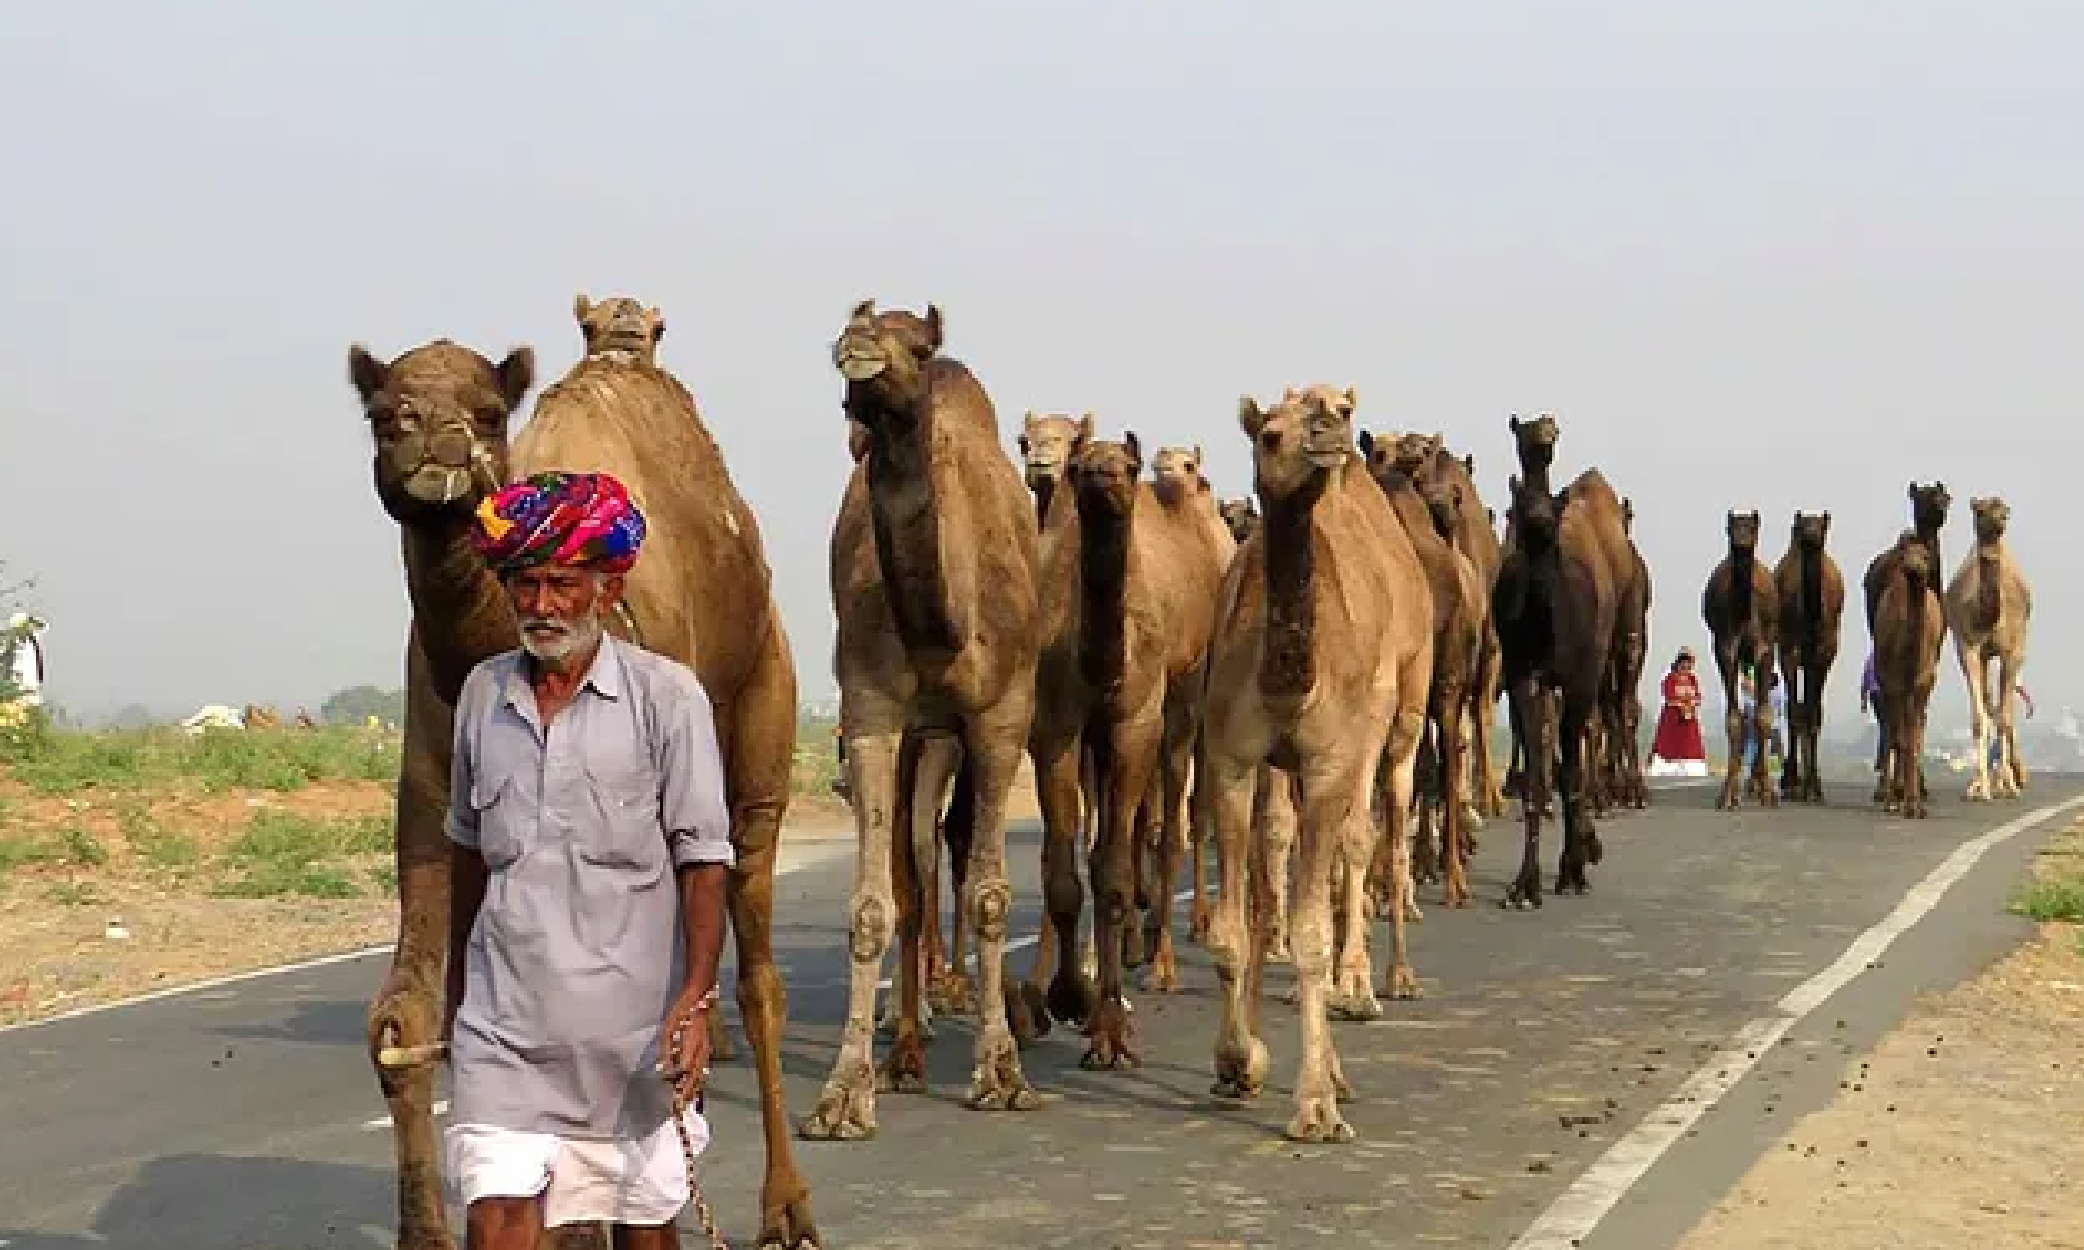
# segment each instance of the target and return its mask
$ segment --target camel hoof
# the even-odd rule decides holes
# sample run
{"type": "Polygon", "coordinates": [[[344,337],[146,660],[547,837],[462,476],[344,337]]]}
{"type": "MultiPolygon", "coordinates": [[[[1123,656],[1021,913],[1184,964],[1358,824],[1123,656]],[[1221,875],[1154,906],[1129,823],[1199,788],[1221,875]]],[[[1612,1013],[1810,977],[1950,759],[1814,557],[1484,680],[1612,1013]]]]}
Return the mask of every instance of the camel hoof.
{"type": "Polygon", "coordinates": [[[1140,987],[1147,992],[1170,993],[1177,991],[1177,979],[1176,968],[1169,959],[1152,965],[1147,968],[1140,987]]]}
{"type": "Polygon", "coordinates": [[[821,1238],[810,1215],[808,1196],[803,1196],[789,1203],[779,1211],[763,1214],[762,1229],[757,1244],[760,1250],[823,1250],[821,1238]]]}
{"type": "Polygon", "coordinates": [[[1356,989],[1335,989],[1327,994],[1327,1015],[1330,1019],[1349,1021],[1369,1021],[1380,1019],[1384,1013],[1384,1009],[1370,987],[1363,985],[1356,989]]]}
{"type": "Polygon", "coordinates": [[[1388,992],[1393,1000],[1413,1000],[1422,996],[1422,991],[1413,970],[1406,964],[1398,964],[1392,970],[1388,992]]]}
{"type": "Polygon", "coordinates": [[[823,1141],[854,1141],[872,1139],[877,1131],[873,1089],[856,1089],[835,1081],[828,1083],[818,1105],[798,1126],[798,1135],[806,1140],[823,1141]]]}
{"type": "Polygon", "coordinates": [[[878,1092],[892,1092],[910,1094],[926,1093],[927,1087],[924,1068],[924,1051],[915,1034],[909,1044],[901,1040],[893,1049],[878,1072],[877,1085],[878,1092]]]}
{"type": "Polygon", "coordinates": [[[1072,976],[1061,971],[1052,981],[1044,1001],[1047,1016],[1058,1022],[1074,1025],[1083,1025],[1092,1017],[1096,996],[1091,979],[1083,975],[1072,976]]]}
{"type": "Polygon", "coordinates": [[[1195,909],[1190,918],[1189,929],[1189,936],[1192,941],[1202,944],[1206,941],[1212,917],[1208,909],[1204,907],[1195,909]]]}
{"type": "Polygon", "coordinates": [[[1335,1101],[1342,1104],[1354,1101],[1355,1095],[1354,1089],[1342,1071],[1335,1071],[1332,1076],[1335,1101]]]}
{"type": "Polygon", "coordinates": [[[1414,899],[1405,903],[1403,909],[1403,921],[1408,924],[1416,924],[1423,923],[1425,917],[1423,912],[1414,899]]]}
{"type": "Polygon", "coordinates": [[[1328,1100],[1319,1100],[1300,1108],[1284,1132],[1288,1140],[1303,1143],[1349,1143],[1357,1139],[1355,1132],[1339,1115],[1335,1098],[1328,1100]]]}
{"type": "Polygon", "coordinates": [[[1270,1065],[1270,1054],[1262,1041],[1253,1036],[1243,1056],[1219,1050],[1215,1058],[1216,1078],[1210,1094],[1227,1100],[1246,1101],[1254,1099],[1263,1091],[1266,1075],[1270,1065]]]}
{"type": "Polygon", "coordinates": [[[1011,996],[1007,1006],[1008,1020],[1017,1044],[1024,1046],[1047,1036],[1053,1024],[1044,991],[1030,982],[1022,981],[1011,996]]]}
{"type": "Polygon", "coordinates": [[[1293,963],[1292,950],[1285,934],[1275,937],[1269,944],[1264,960],[1267,964],[1288,965],[1293,963]]]}
{"type": "Polygon", "coordinates": [[[967,1104],[971,1109],[993,1111],[1031,1111],[1040,1105],[1040,1099],[1026,1079],[1019,1065],[1016,1045],[1010,1036],[1002,1036],[993,1041],[980,1042],[980,1055],[973,1073],[967,1104]]]}
{"type": "Polygon", "coordinates": [[[1124,1071],[1140,1067],[1140,1059],[1121,1042],[1095,1038],[1079,1061],[1081,1068],[1090,1071],[1124,1071]]]}

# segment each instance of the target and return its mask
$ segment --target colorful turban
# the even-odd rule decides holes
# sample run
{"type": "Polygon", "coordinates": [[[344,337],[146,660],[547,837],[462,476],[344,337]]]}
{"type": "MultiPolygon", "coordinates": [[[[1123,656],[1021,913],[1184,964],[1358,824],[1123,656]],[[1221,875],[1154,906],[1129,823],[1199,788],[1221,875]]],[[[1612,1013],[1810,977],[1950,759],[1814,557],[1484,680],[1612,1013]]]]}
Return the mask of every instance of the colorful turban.
{"type": "Polygon", "coordinates": [[[504,487],[479,505],[474,540],[480,555],[502,574],[545,563],[594,566],[609,574],[621,574],[632,566],[646,533],[646,522],[622,484],[610,474],[551,471],[539,473],[504,487]]]}

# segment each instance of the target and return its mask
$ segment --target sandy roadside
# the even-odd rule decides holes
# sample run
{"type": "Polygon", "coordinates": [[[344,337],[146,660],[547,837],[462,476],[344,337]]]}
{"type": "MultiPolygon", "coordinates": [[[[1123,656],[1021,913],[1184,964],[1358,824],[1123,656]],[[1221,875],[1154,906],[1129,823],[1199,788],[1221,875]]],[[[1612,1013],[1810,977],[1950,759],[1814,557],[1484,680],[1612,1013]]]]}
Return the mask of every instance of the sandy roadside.
{"type": "MultiPolygon", "coordinates": [[[[1906,1020],[1872,1051],[1848,1063],[1835,1102],[1797,1123],[1681,1242],[1679,1250],[2051,1250],[2084,1250],[2084,1080],[2084,928],[2049,922],[2023,947],[1966,985],[1919,1000],[1906,1020]]],[[[2084,882],[2084,821],[2066,831],[2036,858],[2036,877],[2084,882]]]]}

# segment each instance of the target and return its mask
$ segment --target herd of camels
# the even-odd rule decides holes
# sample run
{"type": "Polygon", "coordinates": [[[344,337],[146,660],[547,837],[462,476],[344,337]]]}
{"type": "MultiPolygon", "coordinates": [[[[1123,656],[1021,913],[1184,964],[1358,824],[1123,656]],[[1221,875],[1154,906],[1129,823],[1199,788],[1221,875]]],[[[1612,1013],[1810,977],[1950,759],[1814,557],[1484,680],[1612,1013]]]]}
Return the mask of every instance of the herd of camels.
{"type": "MultiPolygon", "coordinates": [[[[1218,1095],[1251,1098],[1269,1074],[1258,1001],[1266,963],[1292,962],[1302,1034],[1290,1138],[1349,1140],[1338,1104],[1350,1095],[1326,1020],[1378,1016],[1368,920],[1390,920],[1389,995],[1417,992],[1403,937],[1416,882],[1439,880],[1447,906],[1465,906],[1473,825],[1505,811],[1486,733],[1499,694],[1507,695],[1526,845],[1506,903],[1541,904],[1540,827],[1560,796],[1563,838],[1554,889],[1582,893],[1602,853],[1592,815],[1648,805],[1638,740],[1651,578],[1630,536],[1634,509],[1595,467],[1554,488],[1554,417],[1510,420],[1518,460],[1499,527],[1474,485],[1474,464],[1431,435],[1355,432],[1356,393],[1317,384],[1238,406],[1253,465],[1253,496],[1220,502],[1202,473],[1199,447],[1146,452],[1133,432],[1102,439],[1092,416],[1026,414],[1013,461],[985,386],[945,349],[943,315],[854,307],[832,347],[854,463],[831,534],[830,583],[859,858],[847,919],[852,981],[842,1042],[821,1098],[800,1125],[789,1124],[780,1070],[787,995],[770,943],[776,854],[791,783],[798,685],[759,530],[687,388],[655,358],[665,319],[635,300],[579,298],[573,307],[586,350],[509,441],[508,426],[537,378],[528,346],[498,361],[441,338],[385,361],[354,345],[349,370],[373,439],[375,494],[398,527],[411,612],[396,843],[401,922],[394,961],[370,1009],[368,1043],[396,1131],[401,1250],[449,1250],[432,1105],[447,937],[452,705],[473,665],[516,644],[509,602],[469,542],[475,504],[502,483],[547,467],[612,471],[628,485],[651,529],[613,631],[695,669],[715,705],[737,856],[727,891],[737,959],[736,995],[758,1076],[765,1154],[759,1244],[793,1249],[821,1244],[790,1138],[859,1139],[876,1132],[878,1091],[921,1089],[930,1010],[974,1010],[979,1020],[969,1106],[1017,1110],[1037,1106],[1018,1049],[1057,1022],[1080,1027],[1092,1069],[1135,1063],[1124,970],[1143,965],[1148,989],[1174,984],[1171,896],[1183,853],[1194,857],[1190,932],[1210,953],[1225,996],[1213,1054],[1218,1095]],[[1023,752],[1032,762],[1042,808],[1045,933],[1024,979],[1007,974],[1006,802],[1023,752]],[[877,979],[894,935],[900,952],[885,1061],[875,1065],[877,979]],[[947,953],[937,931],[939,847],[947,846],[958,900],[947,953]],[[1080,949],[1082,849],[1092,892],[1092,953],[1080,949]],[[1212,831],[1219,882],[1203,894],[1202,850],[1212,831]]],[[[2029,588],[2005,550],[2006,504],[1975,499],[1976,550],[1941,596],[1938,539],[1950,498],[1940,484],[1911,488],[1913,526],[1871,564],[1863,584],[1893,755],[1876,800],[1922,816],[1921,731],[1946,628],[1953,628],[1976,714],[1979,796],[2017,792],[2009,698],[1985,700],[1984,662],[1996,658],[2008,693],[2022,661],[2029,588]],[[1994,781],[1981,772],[1993,716],[2008,754],[1994,781]]],[[[1790,552],[1770,574],[1755,556],[1760,519],[1729,514],[1729,553],[1708,580],[1703,607],[1726,692],[1742,664],[1789,675],[1788,798],[1816,801],[1820,690],[1837,651],[1843,584],[1825,545],[1830,514],[1796,514],[1790,552]]],[[[1734,718],[1722,806],[1736,806],[1741,735],[1766,728],[1734,718]]],[[[1771,806],[1761,750],[1748,788],[1771,806]]],[[[718,1057],[730,1052],[718,1015],[710,1018],[718,1057]]]]}

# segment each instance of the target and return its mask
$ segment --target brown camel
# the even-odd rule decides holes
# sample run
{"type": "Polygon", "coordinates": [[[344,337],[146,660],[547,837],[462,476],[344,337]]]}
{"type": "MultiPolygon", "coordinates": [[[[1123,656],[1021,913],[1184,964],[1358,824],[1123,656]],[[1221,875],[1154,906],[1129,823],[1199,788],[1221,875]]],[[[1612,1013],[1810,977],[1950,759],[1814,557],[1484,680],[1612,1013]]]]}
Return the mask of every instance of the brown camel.
{"type": "Polygon", "coordinates": [[[2026,786],[2026,770],[2017,750],[2013,700],[2023,668],[2032,603],[2031,587],[2005,543],[2011,509],[2001,498],[1970,498],[1976,547],[1959,565],[1946,591],[1947,614],[1974,719],[1976,773],[1967,790],[1969,800],[2016,797],[2026,786]],[[2002,759],[1994,780],[1987,766],[1992,731],[2001,745],[2002,759]],[[1992,689],[1987,671],[1993,659],[1997,665],[1997,684],[1992,689]]]}
{"type": "MultiPolygon", "coordinates": [[[[1906,489],[1912,516],[1912,529],[1928,553],[1935,592],[1945,567],[1940,545],[1940,534],[1947,522],[1952,497],[1941,480],[1922,487],[1911,481],[1906,489]]],[[[1893,575],[1893,565],[1899,554],[1901,544],[1892,544],[1871,560],[1863,576],[1863,599],[1870,639],[1875,636],[1881,592],[1893,575]]],[[[1884,703],[1876,703],[1876,714],[1883,728],[1877,740],[1874,768],[1877,774],[1877,787],[1873,801],[1878,804],[1885,801],[1889,774],[1885,763],[1888,749],[1887,726],[1893,723],[1893,715],[1884,703]]],[[[1915,761],[1923,785],[1922,759],[1915,761]]]]}
{"type": "MultiPolygon", "coordinates": [[[[1436,746],[1438,798],[1436,803],[1430,786],[1421,798],[1412,878],[1443,881],[1443,905],[1460,908],[1468,903],[1463,825],[1462,725],[1470,688],[1478,678],[1488,593],[1474,564],[1436,531],[1433,514],[1418,483],[1398,466],[1397,442],[1386,439],[1379,442],[1363,429],[1357,442],[1371,475],[1382,490],[1426,576],[1432,606],[1433,656],[1427,700],[1427,729],[1436,746]],[[1437,814],[1441,828],[1436,853],[1430,825],[1437,814]]],[[[1375,868],[1378,913],[1404,900],[1386,895],[1388,862],[1378,847],[1375,868]]]]}
{"type": "Polygon", "coordinates": [[[1098,1002],[1089,1025],[1084,1067],[1103,1069],[1135,1065],[1123,985],[1126,940],[1136,917],[1138,812],[1150,792],[1158,795],[1158,889],[1151,891],[1155,933],[1147,933],[1152,987],[1169,991],[1176,978],[1168,923],[1169,882],[1177,876],[1188,768],[1200,711],[1203,661],[1224,564],[1202,515],[1204,505],[1167,507],[1143,476],[1141,445],[1132,430],[1119,442],[1088,440],[1071,466],[1069,481],[1080,519],[1082,619],[1080,663],[1092,700],[1085,729],[1100,780],[1101,812],[1090,864],[1099,964],[1098,1002]]]}
{"type": "Polygon", "coordinates": [[[1779,668],[1787,687],[1786,704],[1789,722],[1781,791],[1790,801],[1824,802],[1819,760],[1819,742],[1827,680],[1838,651],[1845,590],[1840,570],[1826,548],[1831,520],[1830,512],[1806,513],[1797,511],[1792,519],[1789,549],[1774,569],[1778,615],[1779,668]]]}
{"type": "Polygon", "coordinates": [[[1597,766],[1606,781],[1604,788],[1614,804],[1639,810],[1648,807],[1648,791],[1640,744],[1641,707],[1640,684],[1648,653],[1648,626],[1652,595],[1650,571],[1631,535],[1634,511],[1631,499],[1621,499],[1622,532],[1627,558],[1627,574],[1617,585],[1615,648],[1602,695],[1603,750],[1597,766]]]}
{"type": "MultiPolygon", "coordinates": [[[[722,750],[736,859],[726,892],[737,957],[737,1001],[756,1062],[766,1150],[759,1245],[797,1248],[819,1245],[806,1184],[793,1158],[779,1068],[787,996],[771,945],[773,871],[790,781],[797,707],[794,669],[756,519],[738,492],[688,390],[654,361],[664,319],[624,298],[593,304],[582,294],[573,303],[587,352],[563,379],[546,390],[509,450],[504,427],[533,381],[533,354],[519,348],[497,365],[444,339],[383,364],[357,345],[350,353],[350,373],[375,437],[377,493],[402,530],[412,620],[407,663],[408,704],[397,816],[401,931],[393,968],[370,1010],[369,1036],[399,1141],[401,1246],[447,1247],[430,1112],[431,1073],[424,1063],[440,1008],[435,986],[446,955],[448,886],[442,815],[447,806],[454,698],[472,665],[517,645],[509,601],[469,545],[470,514],[484,493],[512,477],[552,468],[611,472],[623,480],[650,524],[644,557],[628,575],[622,612],[609,626],[618,636],[689,664],[710,694],[722,750]],[[626,327],[640,322],[652,346],[633,342],[626,327]]],[[[712,1038],[722,1042],[722,1021],[712,1016],[712,1038]]]]}
{"type": "Polygon", "coordinates": [[[995,409],[970,369],[944,354],[941,311],[877,313],[872,299],[857,304],[831,351],[846,384],[845,412],[869,431],[870,447],[851,475],[834,525],[829,572],[838,631],[835,650],[859,847],[849,924],[851,979],[847,1024],[819,1104],[798,1128],[809,1139],[858,1139],[876,1131],[873,1009],[878,973],[895,925],[903,942],[899,966],[900,1021],[884,1073],[893,1089],[924,1088],[924,1051],[920,1033],[920,874],[910,837],[894,837],[893,820],[912,799],[899,774],[900,743],[907,730],[929,727],[961,738],[963,768],[974,770],[973,838],[964,900],[977,941],[979,1025],[969,1106],[988,1109],[1029,1109],[1039,1104],[1021,1069],[1003,998],[1003,955],[1011,896],[1005,865],[1005,801],[1031,725],[1041,631],[1034,507],[999,442],[995,409]]]}
{"type": "Polygon", "coordinates": [[[1224,500],[1219,507],[1220,514],[1236,542],[1240,545],[1258,531],[1260,522],[1254,498],[1249,496],[1224,500]]]}
{"type": "MultiPolygon", "coordinates": [[[[1432,608],[1426,574],[1386,498],[1367,476],[1353,443],[1354,393],[1322,386],[1290,391],[1268,411],[1248,396],[1240,401],[1239,422],[1251,446],[1264,528],[1243,546],[1226,573],[1211,656],[1204,750],[1215,805],[1220,885],[1208,945],[1225,993],[1214,1057],[1217,1095],[1246,1099],[1264,1087],[1270,1057],[1259,1033],[1259,997],[1272,902],[1264,848],[1249,846],[1259,765],[1268,761],[1298,777],[1300,815],[1291,938],[1299,998],[1302,1042],[1289,1138],[1313,1141],[1352,1140],[1336,1102],[1345,1085],[1327,1022],[1328,1007],[1347,1017],[1378,1014],[1366,948],[1362,888],[1377,838],[1369,809],[1385,759],[1389,762],[1388,837],[1404,845],[1417,746],[1423,731],[1432,655],[1432,608]],[[1343,864],[1345,929],[1335,969],[1330,894],[1335,866],[1343,864]]],[[[1401,997],[1417,992],[1405,949],[1402,909],[1392,909],[1392,993],[1401,997]]],[[[1395,869],[1401,879],[1409,865],[1399,852],[1395,869]]]]}
{"type": "Polygon", "coordinates": [[[1772,577],[1755,557],[1761,517],[1756,511],[1728,513],[1726,520],[1727,553],[1711,573],[1703,589],[1702,614],[1711,636],[1726,707],[1727,753],[1724,783],[1716,804],[1719,809],[1735,810],[1740,806],[1739,775],[1747,743],[1755,739],[1761,746],[1753,762],[1750,783],[1752,797],[1765,807],[1777,806],[1777,791],[1768,784],[1765,744],[1772,740],[1772,703],[1769,694],[1773,681],[1775,647],[1778,643],[1779,600],[1772,577]],[[1756,694],[1750,715],[1745,713],[1740,692],[1741,675],[1750,672],[1756,694]]]}
{"type": "Polygon", "coordinates": [[[1937,567],[1924,540],[1915,529],[1903,531],[1895,545],[1876,608],[1875,667],[1887,723],[1884,786],[1878,795],[1883,803],[1900,797],[1900,814],[1909,820],[1927,816],[1927,792],[1918,762],[1923,754],[1925,722],[1944,638],[1944,606],[1936,589],[1937,567]]]}
{"type": "Polygon", "coordinates": [[[1589,891],[1588,867],[1600,863],[1604,852],[1590,811],[1587,749],[1614,658],[1621,584],[1632,572],[1619,495],[1596,467],[1584,470],[1562,492],[1552,494],[1549,483],[1560,428],[1552,414],[1508,419],[1522,473],[1510,483],[1505,563],[1493,594],[1493,614],[1500,641],[1516,751],[1523,762],[1522,809],[1525,831],[1522,865],[1505,899],[1507,906],[1541,905],[1538,858],[1541,821],[1550,808],[1550,770],[1559,768],[1564,840],[1557,875],[1557,893],[1589,891]]]}

